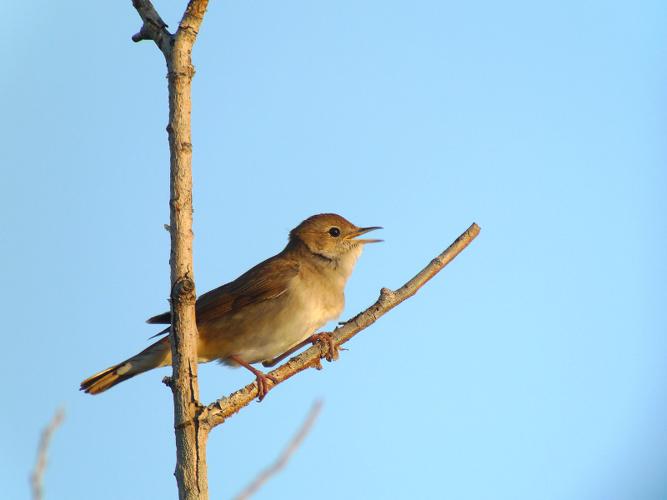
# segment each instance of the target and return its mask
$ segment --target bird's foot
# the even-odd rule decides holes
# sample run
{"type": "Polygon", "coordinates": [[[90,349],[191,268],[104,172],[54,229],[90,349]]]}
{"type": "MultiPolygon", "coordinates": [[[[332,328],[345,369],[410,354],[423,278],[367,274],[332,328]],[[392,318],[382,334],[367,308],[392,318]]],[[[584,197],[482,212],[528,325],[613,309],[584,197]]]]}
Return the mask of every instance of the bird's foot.
{"type": "Polygon", "coordinates": [[[308,339],[314,345],[319,342],[324,343],[327,347],[327,351],[324,356],[327,361],[331,362],[337,360],[339,357],[339,352],[340,348],[335,342],[332,333],[328,332],[322,332],[320,333],[314,334],[308,339]]]}
{"type": "Polygon", "coordinates": [[[280,382],[274,377],[266,374],[256,369],[256,380],[258,391],[257,397],[260,403],[268,393],[271,388],[280,382]]]}
{"type": "Polygon", "coordinates": [[[263,372],[257,369],[237,356],[233,355],[228,357],[233,361],[251,371],[256,376],[257,392],[258,401],[262,401],[266,395],[273,386],[278,385],[279,381],[274,376],[266,374],[263,372]]]}

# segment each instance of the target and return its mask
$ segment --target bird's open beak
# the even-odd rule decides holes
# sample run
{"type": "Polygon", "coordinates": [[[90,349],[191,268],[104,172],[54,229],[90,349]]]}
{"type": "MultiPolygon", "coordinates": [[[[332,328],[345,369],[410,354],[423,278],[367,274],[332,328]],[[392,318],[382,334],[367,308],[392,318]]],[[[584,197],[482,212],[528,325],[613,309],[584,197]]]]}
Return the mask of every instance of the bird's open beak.
{"type": "Polygon", "coordinates": [[[357,230],[349,234],[345,239],[354,239],[355,242],[364,243],[373,243],[382,242],[382,239],[356,239],[357,237],[374,230],[381,229],[383,228],[379,226],[374,226],[372,227],[358,228],[357,230]]]}

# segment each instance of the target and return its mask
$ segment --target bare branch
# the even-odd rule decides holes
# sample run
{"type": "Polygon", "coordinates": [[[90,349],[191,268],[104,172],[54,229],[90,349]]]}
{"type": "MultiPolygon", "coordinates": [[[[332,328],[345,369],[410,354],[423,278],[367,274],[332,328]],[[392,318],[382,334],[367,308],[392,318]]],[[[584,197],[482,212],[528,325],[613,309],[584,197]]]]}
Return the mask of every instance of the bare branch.
{"type": "Polygon", "coordinates": [[[153,40],[165,57],[168,78],[169,120],[167,128],[170,151],[170,219],[168,227],[171,237],[170,269],[171,297],[171,329],[172,376],[167,385],[172,389],[174,404],[174,421],[177,460],[175,474],[181,500],[204,500],[208,498],[206,455],[207,429],[200,426],[197,416],[201,410],[197,377],[197,333],[194,304],[196,299],[192,251],[192,153],[191,130],[191,87],[194,70],[192,63],[192,50],[208,4],[208,0],[190,0],[175,35],[168,32],[166,23],[162,20],[150,0],[131,0],[143,22],[140,31],[131,38],[135,41],[153,40]]]}
{"type": "MultiPolygon", "coordinates": [[[[402,287],[395,291],[383,288],[377,301],[367,309],[335,329],[333,333],[334,341],[337,345],[343,344],[358,333],[372,324],[384,314],[408,298],[414,295],[420,288],[465,249],[480,232],[479,226],[474,223],[456,239],[448,248],[435,258],[423,269],[402,287]]],[[[239,390],[208,405],[202,412],[199,419],[202,425],[210,429],[221,424],[228,418],[250,403],[257,396],[257,383],[252,383],[239,390]]],[[[325,356],[329,349],[323,343],[319,343],[293,358],[269,374],[281,382],[308,368],[321,368],[321,358],[325,356]]]]}
{"type": "MultiPolygon", "coordinates": [[[[168,48],[155,39],[165,56],[168,77],[169,121],[167,128],[170,151],[170,219],[169,223],[171,240],[170,266],[171,270],[171,317],[172,389],[174,405],[174,424],[177,460],[175,472],[180,500],[208,500],[208,489],[206,455],[207,429],[199,425],[198,415],[202,407],[199,401],[199,389],[197,375],[197,330],[195,316],[195,290],[192,248],[193,241],[192,224],[192,182],[191,85],[195,71],[192,62],[192,50],[209,0],[190,0],[175,35],[170,35],[168,48]]],[[[145,7],[147,2],[132,0],[140,3],[145,7]]]]}
{"type": "Polygon", "coordinates": [[[153,40],[167,59],[170,55],[173,37],[166,29],[168,26],[162,19],[155,9],[150,0],[132,0],[133,5],[139,14],[143,22],[139,32],[132,36],[133,42],[139,42],[145,40],[153,40]]]}
{"type": "Polygon", "coordinates": [[[61,424],[64,418],[64,411],[61,407],[56,412],[47,426],[43,429],[38,447],[37,458],[33,471],[30,478],[33,500],[41,500],[43,497],[43,477],[47,464],[47,454],[51,439],[54,433],[61,424]]]}
{"type": "Polygon", "coordinates": [[[322,405],[322,401],[316,401],[313,405],[307,417],[298,431],[274,463],[261,472],[234,500],[246,500],[256,493],[270,478],[282,470],[299,447],[312,428],[321,411],[322,405]]]}

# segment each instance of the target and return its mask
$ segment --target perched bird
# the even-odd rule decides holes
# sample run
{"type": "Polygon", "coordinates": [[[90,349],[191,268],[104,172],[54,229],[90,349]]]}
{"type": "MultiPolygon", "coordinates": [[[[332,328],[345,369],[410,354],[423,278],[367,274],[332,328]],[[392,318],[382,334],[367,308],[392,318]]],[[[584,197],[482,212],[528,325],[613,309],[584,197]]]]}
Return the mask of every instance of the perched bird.
{"type": "MultiPolygon", "coordinates": [[[[231,366],[244,366],[256,376],[259,400],[263,398],[270,388],[267,380],[277,381],[250,365],[261,361],[266,366],[271,366],[309,342],[324,341],[329,345],[328,360],[338,356],[330,334],[313,334],[316,330],[340,315],[344,306],[344,287],[365,244],[383,241],[375,239],[361,239],[357,237],[381,227],[359,228],[337,214],[318,214],[305,220],[290,232],[288,244],[281,252],[257,265],[233,281],[201,295],[196,302],[196,320],[198,332],[198,362],[218,361],[231,366]]],[[[123,381],[151,369],[172,364],[169,337],[165,336],[135,356],[95,374],[82,382],[80,389],[91,394],[98,394],[123,381]]],[[[171,322],[170,311],[147,319],[148,323],[167,324],[171,322]]],[[[170,326],[158,334],[169,333],[170,326]]]]}

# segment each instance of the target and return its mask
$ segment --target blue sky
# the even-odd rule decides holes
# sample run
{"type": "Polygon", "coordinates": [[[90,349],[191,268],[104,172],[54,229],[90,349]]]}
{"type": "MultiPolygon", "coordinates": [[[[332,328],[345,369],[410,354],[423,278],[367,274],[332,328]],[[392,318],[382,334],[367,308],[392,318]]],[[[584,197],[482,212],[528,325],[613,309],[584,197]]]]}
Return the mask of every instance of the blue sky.
{"type": "MultiPolygon", "coordinates": [[[[321,418],[285,471],[264,487],[256,498],[454,498],[460,500],[655,500],[667,498],[666,265],[665,2],[528,2],[344,1],[212,2],[195,49],[193,116],[196,283],[201,293],[231,279],[284,247],[288,230],[312,213],[336,211],[359,225],[382,225],[385,243],[366,249],[349,284],[344,319],[375,301],[381,286],[399,287],[475,220],[483,229],[476,242],[419,293],[350,342],[338,362],[290,380],[213,432],[208,449],[211,498],[230,498],[279,453],[317,398],[325,400],[321,418]]],[[[140,22],[130,3],[58,3],[39,1],[0,5],[5,25],[0,35],[3,146],[0,248],[5,280],[0,292],[4,323],[4,409],[0,417],[5,436],[0,452],[0,483],[7,498],[25,498],[39,432],[59,405],[66,407],[66,421],[53,440],[45,483],[47,498],[88,499],[176,498],[171,394],[160,382],[167,369],[146,374],[95,398],[77,391],[83,378],[142,349],[156,330],[143,320],[166,309],[168,292],[168,171],[166,87],[162,57],[152,43],[131,43],[140,22]]],[[[247,372],[209,364],[200,369],[202,399],[209,402],[252,380],[247,372]]],[[[156,4],[168,24],[175,27],[185,2],[156,4]]]]}

